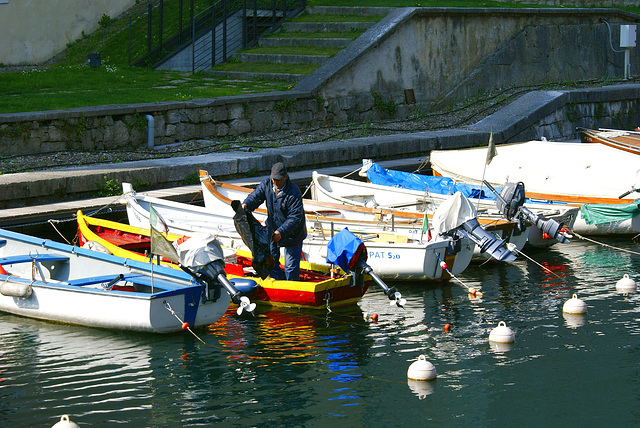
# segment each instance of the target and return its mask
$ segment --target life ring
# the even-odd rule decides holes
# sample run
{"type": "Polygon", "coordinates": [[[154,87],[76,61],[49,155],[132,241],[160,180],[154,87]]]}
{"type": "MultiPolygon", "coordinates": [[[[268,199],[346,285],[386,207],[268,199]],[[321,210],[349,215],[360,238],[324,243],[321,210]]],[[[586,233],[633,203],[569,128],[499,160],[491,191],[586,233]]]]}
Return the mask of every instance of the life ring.
{"type": "Polygon", "coordinates": [[[0,274],[7,275],[8,275],[6,271],[5,270],[1,264],[0,267],[0,274]]]}

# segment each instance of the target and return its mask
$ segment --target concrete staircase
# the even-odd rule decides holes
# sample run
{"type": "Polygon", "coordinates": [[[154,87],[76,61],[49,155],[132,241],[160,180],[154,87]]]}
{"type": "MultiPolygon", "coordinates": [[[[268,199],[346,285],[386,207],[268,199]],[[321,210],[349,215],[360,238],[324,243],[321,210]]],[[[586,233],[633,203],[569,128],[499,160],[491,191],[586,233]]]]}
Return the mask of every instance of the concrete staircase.
{"type": "Polygon", "coordinates": [[[362,8],[353,8],[313,7],[307,9],[304,15],[284,23],[279,30],[260,39],[258,45],[233,54],[230,62],[217,66],[206,72],[213,75],[245,80],[258,79],[283,81],[296,83],[328,60],[340,50],[344,48],[384,16],[384,11],[373,8],[369,9],[369,14],[362,15],[362,8]],[[358,16],[357,20],[345,20],[344,16],[358,16]],[[341,16],[340,20],[332,21],[331,16],[341,16]],[[273,53],[275,49],[282,53],[273,53]]]}

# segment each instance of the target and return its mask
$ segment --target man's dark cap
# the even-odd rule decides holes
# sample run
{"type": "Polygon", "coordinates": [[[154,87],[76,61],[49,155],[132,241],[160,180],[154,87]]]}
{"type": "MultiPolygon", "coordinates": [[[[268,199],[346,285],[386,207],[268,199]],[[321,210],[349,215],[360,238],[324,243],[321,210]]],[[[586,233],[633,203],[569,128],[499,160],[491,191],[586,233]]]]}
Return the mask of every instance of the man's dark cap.
{"type": "Polygon", "coordinates": [[[285,166],[282,162],[277,162],[279,163],[274,164],[271,170],[271,173],[270,178],[272,179],[281,180],[288,174],[287,170],[285,166]]]}

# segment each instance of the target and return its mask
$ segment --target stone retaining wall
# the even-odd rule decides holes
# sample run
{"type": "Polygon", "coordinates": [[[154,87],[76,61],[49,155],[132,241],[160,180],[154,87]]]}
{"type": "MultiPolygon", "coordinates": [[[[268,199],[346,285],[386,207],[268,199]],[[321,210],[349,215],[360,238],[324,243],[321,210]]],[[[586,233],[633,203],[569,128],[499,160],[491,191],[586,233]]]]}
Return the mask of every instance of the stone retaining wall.
{"type": "MultiPolygon", "coordinates": [[[[184,179],[201,169],[207,170],[212,176],[224,180],[258,174],[266,174],[275,162],[284,161],[291,171],[331,166],[341,163],[360,163],[362,158],[387,159],[427,156],[430,150],[486,146],[491,132],[497,144],[545,138],[552,140],[577,137],[576,126],[591,127],[631,128],[640,123],[640,84],[627,84],[606,87],[565,91],[537,91],[528,93],[497,112],[464,129],[452,129],[349,139],[246,151],[235,151],[188,157],[149,160],[26,173],[0,175],[0,209],[90,198],[94,197],[106,182],[150,183],[155,190],[183,185],[184,179]]],[[[568,160],[549,160],[560,162],[568,160]]]]}

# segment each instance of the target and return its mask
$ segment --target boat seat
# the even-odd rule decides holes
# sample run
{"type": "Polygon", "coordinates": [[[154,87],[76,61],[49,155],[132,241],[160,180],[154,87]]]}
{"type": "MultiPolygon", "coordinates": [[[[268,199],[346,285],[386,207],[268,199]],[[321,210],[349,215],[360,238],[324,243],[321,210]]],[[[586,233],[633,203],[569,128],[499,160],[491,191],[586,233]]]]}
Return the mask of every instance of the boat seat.
{"type": "MultiPolygon", "coordinates": [[[[106,283],[118,277],[118,274],[113,274],[109,275],[104,275],[92,277],[85,277],[72,280],[68,282],[69,285],[78,286],[82,286],[95,284],[102,283],[106,283]]],[[[133,279],[143,275],[124,275],[120,281],[125,281],[133,279]]]]}
{"type": "Polygon", "coordinates": [[[0,258],[0,265],[9,264],[28,263],[34,260],[41,262],[50,262],[59,261],[68,262],[70,257],[58,255],[43,254],[39,254],[34,257],[27,254],[25,255],[20,255],[4,257],[0,258]]]}

